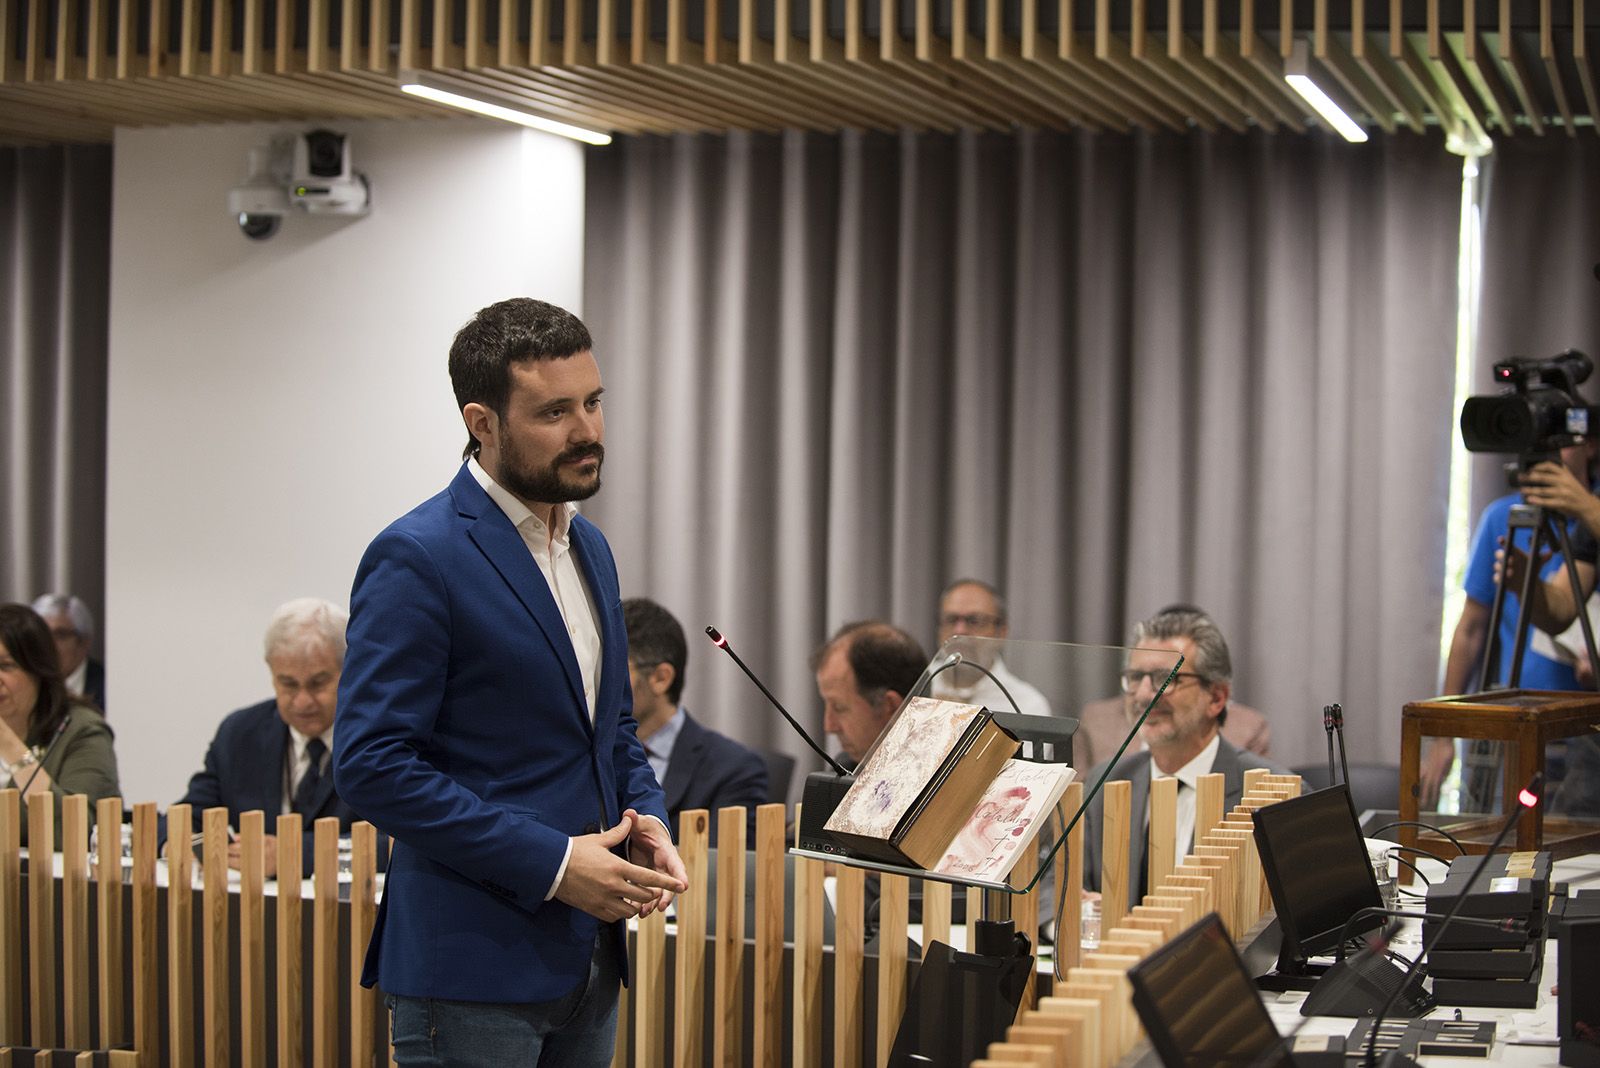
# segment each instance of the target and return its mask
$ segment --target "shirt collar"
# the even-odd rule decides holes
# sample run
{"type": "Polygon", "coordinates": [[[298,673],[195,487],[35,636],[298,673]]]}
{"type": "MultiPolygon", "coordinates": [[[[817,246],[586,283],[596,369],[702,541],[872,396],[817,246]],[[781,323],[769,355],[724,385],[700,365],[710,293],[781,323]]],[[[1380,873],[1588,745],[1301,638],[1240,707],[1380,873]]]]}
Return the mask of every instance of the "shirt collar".
{"type": "MultiPolygon", "coordinates": [[[[296,763],[306,759],[306,749],[312,736],[307,736],[291,725],[289,729],[291,737],[292,754],[296,763]]],[[[318,737],[322,740],[328,751],[331,753],[334,729],[331,725],[326,732],[318,737]]]]}
{"type": "Polygon", "coordinates": [[[79,696],[85,696],[86,682],[88,663],[88,658],[86,657],[78,666],[64,681],[66,688],[73,694],[79,696]]]}
{"type": "Polygon", "coordinates": [[[670,762],[671,755],[686,718],[685,708],[680,705],[668,721],[642,743],[648,754],[664,762],[670,762]]]}
{"type": "Polygon", "coordinates": [[[578,511],[574,502],[564,502],[555,508],[556,530],[552,533],[546,527],[544,521],[518,498],[495,481],[480,464],[475,456],[467,459],[467,468],[479,485],[519,530],[525,529],[525,524],[530,525],[536,534],[540,544],[548,541],[563,547],[569,539],[571,519],[578,511]]]}
{"type": "MultiPolygon", "coordinates": [[[[1220,744],[1221,733],[1217,731],[1206,747],[1190,761],[1176,771],[1172,776],[1191,788],[1197,790],[1199,777],[1211,772],[1220,744]]],[[[1152,762],[1151,767],[1154,778],[1169,778],[1152,762]]]]}

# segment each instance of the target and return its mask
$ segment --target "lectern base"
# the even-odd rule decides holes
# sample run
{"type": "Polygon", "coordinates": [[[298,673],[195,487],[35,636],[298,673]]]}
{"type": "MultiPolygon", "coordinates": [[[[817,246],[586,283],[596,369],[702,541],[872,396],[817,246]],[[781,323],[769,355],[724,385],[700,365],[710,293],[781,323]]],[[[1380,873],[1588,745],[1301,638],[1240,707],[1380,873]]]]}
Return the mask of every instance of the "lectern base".
{"type": "MultiPolygon", "coordinates": [[[[937,1066],[958,1068],[986,1055],[989,1043],[1002,1041],[1017,1012],[1035,963],[1027,937],[1011,933],[1007,955],[960,952],[941,942],[932,942],[923,961],[888,1062],[894,1068],[937,1066]]],[[[1010,922],[980,921],[979,928],[994,927],[996,931],[980,931],[979,945],[983,947],[1008,927],[1015,931],[1010,922]]]]}

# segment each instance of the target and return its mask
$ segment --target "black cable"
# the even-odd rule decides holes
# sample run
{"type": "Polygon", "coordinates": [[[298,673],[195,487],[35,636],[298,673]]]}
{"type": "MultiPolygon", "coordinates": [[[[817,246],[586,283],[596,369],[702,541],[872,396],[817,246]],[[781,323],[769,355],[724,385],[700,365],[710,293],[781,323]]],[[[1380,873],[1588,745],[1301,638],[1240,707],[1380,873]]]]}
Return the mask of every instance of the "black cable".
{"type": "Polygon", "coordinates": [[[964,658],[957,652],[954,659],[934,670],[928,677],[928,682],[931,686],[932,680],[945,671],[958,666],[964,666],[977,669],[989,678],[1000,690],[1013,709],[1018,714],[1023,714],[1014,697],[993,673],[987,668],[975,661],[964,658]]]}
{"type": "MultiPolygon", "coordinates": [[[[1417,865],[1402,856],[1395,854],[1394,859],[1409,868],[1427,885],[1431,887],[1432,883],[1417,865]]],[[[1411,891],[1404,887],[1400,887],[1400,892],[1410,894],[1413,896],[1423,896],[1414,891],[1411,891]]]]}
{"type": "MultiPolygon", "coordinates": [[[[1411,826],[1433,831],[1449,841],[1457,847],[1461,855],[1466,855],[1467,851],[1458,839],[1447,831],[1439,827],[1421,821],[1407,820],[1396,820],[1381,826],[1370,832],[1366,832],[1366,837],[1377,838],[1383,831],[1405,826],[1411,826]]],[[[1396,843],[1403,849],[1412,850],[1416,847],[1396,843]]]]}

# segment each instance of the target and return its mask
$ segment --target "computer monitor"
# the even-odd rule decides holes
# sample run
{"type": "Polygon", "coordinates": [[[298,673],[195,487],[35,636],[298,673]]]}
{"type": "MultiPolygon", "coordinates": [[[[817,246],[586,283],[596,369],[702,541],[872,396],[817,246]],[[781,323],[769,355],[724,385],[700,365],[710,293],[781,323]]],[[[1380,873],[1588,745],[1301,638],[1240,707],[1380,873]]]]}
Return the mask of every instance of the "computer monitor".
{"type": "Polygon", "coordinates": [[[1242,1068],[1283,1068],[1292,1062],[1230,937],[1215,913],[1198,922],[1129,970],[1135,1008],[1163,1065],[1169,1068],[1238,1066],[1242,1068]]]}
{"type": "MultiPolygon", "coordinates": [[[[1282,935],[1277,971],[1280,977],[1306,977],[1315,974],[1307,965],[1310,958],[1335,952],[1346,922],[1363,909],[1384,907],[1347,787],[1341,784],[1264,807],[1253,812],[1255,839],[1282,935]]],[[[1383,916],[1372,914],[1355,921],[1347,932],[1350,938],[1382,925],[1383,916]]]]}

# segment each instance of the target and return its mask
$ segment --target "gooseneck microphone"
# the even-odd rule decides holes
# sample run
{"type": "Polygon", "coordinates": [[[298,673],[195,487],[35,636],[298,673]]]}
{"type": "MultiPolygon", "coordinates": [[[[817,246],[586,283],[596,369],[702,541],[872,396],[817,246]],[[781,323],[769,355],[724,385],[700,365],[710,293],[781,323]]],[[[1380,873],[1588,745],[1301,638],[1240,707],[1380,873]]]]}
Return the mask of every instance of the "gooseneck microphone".
{"type": "MultiPolygon", "coordinates": [[[[1399,984],[1377,1013],[1368,1036],[1367,1047],[1363,1063],[1369,1068],[1377,1067],[1376,1045],[1378,1032],[1384,1019],[1427,957],[1453,922],[1490,861],[1524,812],[1539,805],[1543,773],[1538,771],[1517,796],[1518,805],[1511,811],[1502,827],[1444,914],[1444,918],[1404,973],[1399,984]]],[[[1391,1053],[1384,1060],[1386,1066],[1415,1063],[1403,1055],[1391,1053]]]]}
{"type": "Polygon", "coordinates": [[[26,783],[22,787],[20,793],[25,797],[29,788],[43,769],[45,764],[66,732],[70,721],[65,715],[54,733],[49,744],[26,783]]]}
{"type": "Polygon", "coordinates": [[[847,770],[828,754],[796,720],[741,659],[718,629],[713,626],[706,626],[705,632],[712,642],[726,653],[812,749],[839,775],[848,775],[847,770]]]}

